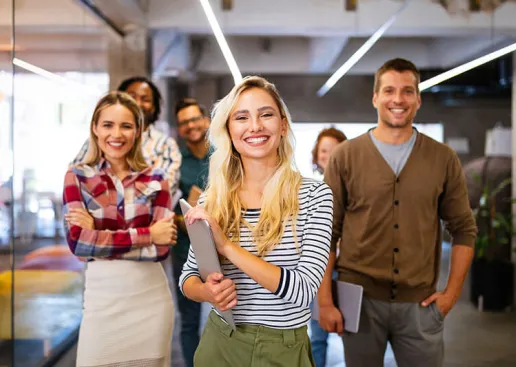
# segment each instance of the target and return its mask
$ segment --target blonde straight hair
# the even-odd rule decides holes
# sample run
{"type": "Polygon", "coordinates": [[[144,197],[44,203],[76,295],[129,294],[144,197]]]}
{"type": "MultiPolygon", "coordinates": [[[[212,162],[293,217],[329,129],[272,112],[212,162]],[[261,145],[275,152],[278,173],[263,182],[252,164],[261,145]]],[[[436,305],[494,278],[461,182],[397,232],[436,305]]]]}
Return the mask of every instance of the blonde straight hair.
{"type": "Polygon", "coordinates": [[[294,159],[294,137],[291,125],[291,118],[287,108],[274,85],[263,78],[255,76],[245,78],[230,91],[228,95],[216,103],[212,115],[212,120],[208,134],[214,150],[210,160],[209,179],[206,191],[205,209],[214,217],[224,231],[233,242],[240,242],[240,228],[242,224],[246,226],[252,231],[253,241],[256,245],[258,254],[263,257],[280,242],[287,224],[291,224],[297,246],[295,227],[295,220],[299,211],[298,192],[302,182],[302,178],[296,167],[294,159]],[[242,210],[249,209],[244,207],[240,199],[239,194],[244,182],[244,172],[240,155],[235,149],[232,143],[227,126],[230,114],[242,93],[252,88],[259,88],[267,92],[275,101],[282,117],[287,120],[287,135],[281,138],[278,150],[278,161],[276,170],[266,185],[263,192],[260,217],[258,222],[253,229],[242,217],[242,210]]]}
{"type": "Polygon", "coordinates": [[[144,115],[134,99],[128,93],[117,91],[113,91],[101,98],[98,102],[95,108],[90,124],[90,135],[88,152],[85,158],[84,165],[94,166],[98,164],[103,154],[98,144],[98,139],[93,130],[97,124],[101,113],[106,108],[118,104],[124,106],[133,114],[136,126],[136,138],[133,146],[126,156],[127,163],[132,170],[137,171],[141,171],[148,166],[143,156],[141,147],[142,133],[144,121],[144,115]]]}

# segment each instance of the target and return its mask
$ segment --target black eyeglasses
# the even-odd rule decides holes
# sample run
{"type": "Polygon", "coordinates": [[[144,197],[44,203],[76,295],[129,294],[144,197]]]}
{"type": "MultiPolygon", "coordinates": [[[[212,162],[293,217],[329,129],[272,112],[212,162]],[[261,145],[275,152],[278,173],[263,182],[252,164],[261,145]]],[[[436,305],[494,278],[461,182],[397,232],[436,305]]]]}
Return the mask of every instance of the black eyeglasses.
{"type": "Polygon", "coordinates": [[[179,127],[188,125],[191,122],[197,122],[203,119],[205,117],[201,115],[197,116],[192,118],[180,121],[178,121],[178,125],[179,127]]]}

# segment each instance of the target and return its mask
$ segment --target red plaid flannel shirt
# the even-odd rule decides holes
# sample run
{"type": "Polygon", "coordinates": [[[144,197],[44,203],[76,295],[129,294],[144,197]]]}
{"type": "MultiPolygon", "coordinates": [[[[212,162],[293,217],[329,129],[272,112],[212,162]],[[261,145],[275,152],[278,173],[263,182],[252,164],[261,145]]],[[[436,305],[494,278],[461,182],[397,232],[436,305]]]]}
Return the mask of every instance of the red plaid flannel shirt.
{"type": "Polygon", "coordinates": [[[108,162],[103,160],[95,167],[80,165],[71,167],[65,175],[63,195],[64,214],[68,213],[73,208],[86,208],[94,220],[95,230],[86,229],[76,226],[69,227],[65,220],[66,239],[72,252],[79,257],[84,257],[90,260],[97,258],[119,259],[139,261],[162,261],[169,255],[169,246],[157,246],[151,243],[150,226],[155,222],[172,214],[172,205],[168,182],[164,177],[162,170],[149,168],[139,172],[132,172],[121,182],[113,173],[108,162]]]}

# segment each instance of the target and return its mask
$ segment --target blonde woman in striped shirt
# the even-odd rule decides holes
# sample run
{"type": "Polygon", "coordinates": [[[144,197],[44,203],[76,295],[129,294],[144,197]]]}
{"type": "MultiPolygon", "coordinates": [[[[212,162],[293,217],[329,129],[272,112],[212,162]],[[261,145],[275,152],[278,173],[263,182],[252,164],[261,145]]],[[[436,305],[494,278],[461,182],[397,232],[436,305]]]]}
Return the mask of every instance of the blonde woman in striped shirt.
{"type": "Polygon", "coordinates": [[[199,275],[194,253],[191,249],[180,280],[181,287],[187,297],[199,302],[209,302],[223,310],[232,309],[237,328],[234,332],[215,311],[211,312],[194,359],[195,366],[239,367],[252,366],[314,366],[306,325],[310,318],[309,306],[316,294],[325,270],[329,253],[333,207],[332,192],[325,183],[302,178],[294,165],[293,140],[290,115],[274,85],[259,77],[247,77],[216,105],[209,133],[215,151],[211,157],[208,186],[198,205],[185,215],[185,220],[191,223],[202,218],[209,222],[218,251],[222,258],[223,274],[213,273],[203,282],[199,275]]]}

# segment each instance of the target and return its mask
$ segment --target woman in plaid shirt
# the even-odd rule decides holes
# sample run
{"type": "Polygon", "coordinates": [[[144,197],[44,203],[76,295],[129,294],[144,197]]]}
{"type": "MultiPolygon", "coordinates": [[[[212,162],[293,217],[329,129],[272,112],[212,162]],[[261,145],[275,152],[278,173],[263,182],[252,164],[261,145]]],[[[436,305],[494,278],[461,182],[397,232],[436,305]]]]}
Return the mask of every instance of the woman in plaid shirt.
{"type": "Polygon", "coordinates": [[[90,145],[85,162],[69,169],[65,177],[63,198],[67,241],[71,250],[75,255],[88,261],[85,277],[84,306],[78,345],[77,366],[164,367],[170,365],[170,349],[174,316],[173,304],[167,280],[160,262],[168,256],[169,246],[175,244],[177,235],[173,216],[169,185],[162,171],[147,166],[143,157],[141,147],[143,115],[135,101],[127,94],[120,92],[112,92],[101,99],[96,106],[90,125],[90,145]]]}

